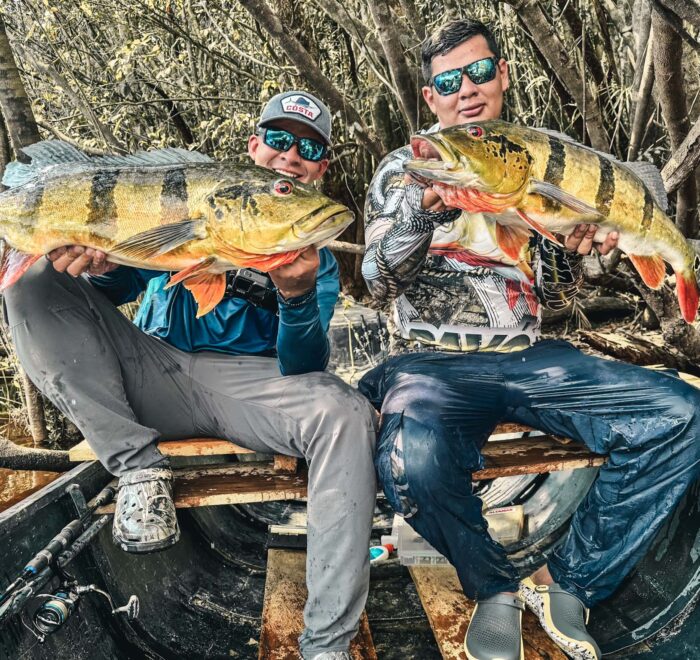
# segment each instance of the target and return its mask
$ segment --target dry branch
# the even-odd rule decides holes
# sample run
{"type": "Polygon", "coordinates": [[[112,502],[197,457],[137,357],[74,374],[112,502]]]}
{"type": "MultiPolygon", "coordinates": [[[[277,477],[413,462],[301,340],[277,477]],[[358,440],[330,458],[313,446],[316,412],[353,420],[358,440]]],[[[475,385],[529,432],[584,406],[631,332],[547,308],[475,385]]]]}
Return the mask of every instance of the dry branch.
{"type": "Polygon", "coordinates": [[[67,451],[60,451],[25,447],[17,445],[5,437],[0,436],[0,468],[16,470],[35,470],[58,471],[66,471],[74,467],[69,460],[67,451]]]}
{"type": "Polygon", "coordinates": [[[679,188],[687,178],[691,176],[700,164],[700,117],[687,135],[681,144],[673,153],[664,167],[661,173],[667,192],[670,193],[679,188]]]}
{"type": "Polygon", "coordinates": [[[700,29],[700,2],[697,0],[655,0],[655,4],[661,5],[675,14],[683,20],[689,23],[696,28],[700,29]]]}

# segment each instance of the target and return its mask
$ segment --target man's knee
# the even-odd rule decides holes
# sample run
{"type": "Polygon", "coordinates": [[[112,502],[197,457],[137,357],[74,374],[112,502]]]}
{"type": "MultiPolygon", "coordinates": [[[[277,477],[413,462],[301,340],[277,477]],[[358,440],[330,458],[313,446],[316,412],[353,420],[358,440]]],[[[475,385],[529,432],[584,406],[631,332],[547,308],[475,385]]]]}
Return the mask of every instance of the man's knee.
{"type": "Polygon", "coordinates": [[[50,262],[45,259],[41,259],[33,266],[2,294],[6,305],[9,325],[14,325],[21,322],[37,311],[45,310],[52,303],[57,303],[57,278],[66,276],[56,272],[50,262]]]}

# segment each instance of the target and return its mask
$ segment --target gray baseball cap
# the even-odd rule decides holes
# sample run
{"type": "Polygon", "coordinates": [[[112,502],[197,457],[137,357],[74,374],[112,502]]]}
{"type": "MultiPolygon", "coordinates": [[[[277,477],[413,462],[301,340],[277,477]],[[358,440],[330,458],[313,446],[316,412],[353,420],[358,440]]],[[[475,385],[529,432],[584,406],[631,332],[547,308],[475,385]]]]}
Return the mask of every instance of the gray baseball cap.
{"type": "Polygon", "coordinates": [[[258,127],[262,128],[280,119],[290,119],[307,125],[316,131],[323,139],[327,145],[331,145],[331,114],[327,106],[315,96],[306,91],[294,90],[277,94],[265,105],[258,122],[258,127]]]}

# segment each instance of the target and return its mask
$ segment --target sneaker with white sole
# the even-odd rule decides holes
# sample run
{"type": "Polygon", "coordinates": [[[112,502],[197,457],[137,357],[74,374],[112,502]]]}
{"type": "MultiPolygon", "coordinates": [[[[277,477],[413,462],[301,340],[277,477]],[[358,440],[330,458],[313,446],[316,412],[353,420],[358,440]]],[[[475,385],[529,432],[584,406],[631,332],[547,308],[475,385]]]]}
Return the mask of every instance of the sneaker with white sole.
{"type": "Polygon", "coordinates": [[[536,585],[531,578],[526,578],[520,584],[520,594],[530,610],[537,616],[544,630],[549,636],[567,655],[575,660],[598,660],[603,656],[595,641],[586,630],[589,615],[589,611],[577,597],[563,590],[558,584],[544,585],[536,585]]]}
{"type": "Polygon", "coordinates": [[[113,524],[113,540],[120,548],[128,552],[143,553],[165,549],[178,541],[180,536],[172,493],[172,471],[168,468],[148,468],[129,472],[119,478],[119,490],[116,503],[113,524]]]}
{"type": "Polygon", "coordinates": [[[477,601],[464,641],[464,649],[469,660],[522,660],[524,656],[522,636],[522,616],[525,606],[519,597],[503,593],[499,593],[489,598],[477,601]]]}
{"type": "Polygon", "coordinates": [[[351,660],[351,656],[349,652],[343,651],[335,651],[331,652],[323,652],[314,656],[313,660],[351,660]]]}

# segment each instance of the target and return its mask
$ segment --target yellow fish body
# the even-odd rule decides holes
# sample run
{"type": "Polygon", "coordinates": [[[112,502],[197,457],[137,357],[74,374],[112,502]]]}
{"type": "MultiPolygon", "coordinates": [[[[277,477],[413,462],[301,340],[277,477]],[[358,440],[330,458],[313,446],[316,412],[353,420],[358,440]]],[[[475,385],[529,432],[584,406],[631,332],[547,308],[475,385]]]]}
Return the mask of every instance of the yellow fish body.
{"type": "Polygon", "coordinates": [[[148,269],[176,271],[168,286],[182,281],[198,301],[198,317],[212,310],[225,294],[225,272],[242,266],[268,271],[293,261],[304,248],[313,245],[320,247],[339,235],[354,220],[350,211],[308,186],[264,168],[231,162],[215,162],[203,155],[175,148],[123,157],[89,158],[70,145],[52,140],[24,149],[32,158],[32,164],[11,163],[3,181],[15,186],[0,195],[0,234],[12,250],[6,251],[0,271],[0,290],[9,287],[42,255],[58,247],[74,243],[105,251],[110,262],[148,269]]]}
{"type": "Polygon", "coordinates": [[[655,290],[663,284],[666,261],[676,274],[677,295],[683,317],[688,322],[695,320],[700,296],[696,278],[700,262],[695,252],[656,200],[649,187],[627,165],[557,134],[513,125],[502,121],[485,121],[449,128],[436,133],[413,136],[414,159],[404,165],[407,171],[429,180],[446,204],[472,213],[481,212],[495,219],[495,240],[506,255],[517,261],[521,260],[532,229],[558,243],[557,235],[569,235],[578,223],[596,223],[599,227],[595,240],[601,240],[612,230],[619,232],[618,246],[626,253],[646,284],[655,290]]]}

